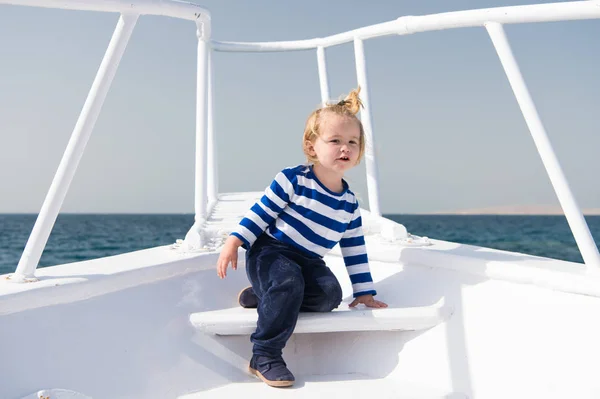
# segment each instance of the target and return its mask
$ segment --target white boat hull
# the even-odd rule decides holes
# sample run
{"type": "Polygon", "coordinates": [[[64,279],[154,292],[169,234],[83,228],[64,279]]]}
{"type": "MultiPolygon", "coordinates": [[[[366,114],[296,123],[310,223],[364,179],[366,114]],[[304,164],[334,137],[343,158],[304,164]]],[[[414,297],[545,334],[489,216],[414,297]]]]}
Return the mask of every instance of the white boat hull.
{"type": "MultiPolygon", "coordinates": [[[[398,393],[399,397],[540,398],[599,398],[600,384],[593,364],[600,355],[600,327],[593,316],[600,314],[600,300],[591,287],[599,286],[597,278],[583,273],[583,265],[432,240],[429,247],[404,247],[383,241],[366,213],[367,241],[378,294],[393,309],[433,306],[441,301],[453,310],[451,317],[430,328],[417,331],[357,331],[293,334],[283,354],[298,382],[293,394],[299,397],[331,396],[331,390],[347,397],[365,390],[398,393]],[[505,274],[497,270],[505,264],[505,274]]],[[[265,397],[276,392],[246,372],[251,350],[249,335],[219,336],[196,330],[190,321],[190,314],[236,307],[236,293],[248,283],[243,266],[221,281],[214,270],[217,252],[185,253],[179,248],[166,246],[105,258],[37,270],[38,282],[18,284],[5,280],[0,285],[0,352],[7,361],[0,362],[0,398],[22,398],[41,389],[64,388],[95,398],[183,398],[247,394],[265,397]]],[[[350,302],[351,288],[340,255],[335,250],[325,259],[344,286],[345,306],[350,302]]]]}

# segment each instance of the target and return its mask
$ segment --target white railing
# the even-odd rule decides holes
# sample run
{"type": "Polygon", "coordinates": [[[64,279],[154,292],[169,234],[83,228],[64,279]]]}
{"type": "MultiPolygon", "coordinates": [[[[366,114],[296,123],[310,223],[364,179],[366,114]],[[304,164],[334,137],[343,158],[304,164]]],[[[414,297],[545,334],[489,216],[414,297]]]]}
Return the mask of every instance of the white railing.
{"type": "Polygon", "coordinates": [[[38,264],[67,192],[99,114],[121,59],[138,18],[137,15],[121,14],[118,23],[79,117],[46,197],[17,267],[14,278],[19,279],[31,278],[38,264]]]}
{"type": "Polygon", "coordinates": [[[206,21],[210,21],[210,13],[204,8],[196,4],[189,2],[174,0],[63,0],[0,0],[0,4],[7,4],[45,8],[72,10],[104,12],[108,12],[124,14],[147,15],[164,16],[194,21],[201,20],[206,21]]]}
{"type": "Polygon", "coordinates": [[[255,43],[211,41],[213,49],[218,51],[239,52],[293,51],[315,49],[319,47],[330,47],[351,42],[358,38],[364,40],[376,37],[395,35],[405,35],[421,32],[470,27],[481,27],[487,22],[497,22],[503,24],[509,24],[543,22],[592,19],[600,18],[600,1],[584,1],[503,7],[443,13],[423,16],[404,16],[392,21],[369,26],[322,38],[294,41],[262,42],[255,43]]]}
{"type": "MultiPolygon", "coordinates": [[[[121,14],[114,32],[67,146],[26,245],[15,272],[11,277],[11,281],[28,281],[32,280],[39,261],[84,151],[137,20],[140,15],[157,15],[195,21],[197,27],[198,47],[197,102],[196,129],[196,173],[195,206],[196,216],[194,225],[188,234],[190,241],[199,246],[203,244],[201,234],[196,234],[206,219],[208,191],[206,175],[208,167],[207,162],[207,145],[214,145],[214,140],[207,140],[207,128],[212,125],[208,111],[213,106],[206,103],[213,98],[207,96],[210,87],[208,62],[210,46],[210,13],[196,4],[170,0],[133,0],[129,1],[109,0],[0,0],[0,4],[4,4],[103,12],[113,12],[121,14]]],[[[209,149],[214,153],[214,148],[209,149]]],[[[212,182],[216,186],[214,178],[212,182]]]]}
{"type": "Polygon", "coordinates": [[[369,205],[373,214],[380,215],[378,179],[370,105],[363,40],[387,35],[404,35],[428,31],[470,27],[486,27],[501,61],[531,134],[584,260],[589,270],[600,271],[600,255],[584,217],[570,189],[566,178],[558,161],[525,83],[503,30],[502,24],[508,24],[588,19],[600,19],[600,0],[575,2],[503,7],[486,9],[452,12],[422,16],[405,16],[392,21],[361,28],[327,37],[296,41],[246,43],[242,42],[212,42],[213,49],[218,51],[235,52],[272,52],[317,49],[317,55],[322,102],[326,101],[329,96],[325,57],[325,48],[351,42],[354,42],[357,81],[364,91],[362,97],[365,107],[361,113],[366,135],[366,148],[365,152],[369,205]]]}
{"type": "Polygon", "coordinates": [[[555,191],[560,202],[588,270],[600,271],[600,255],[580,209],[574,198],[554,152],[503,31],[502,24],[510,24],[588,19],[600,19],[600,0],[504,7],[453,12],[423,16],[405,16],[392,21],[365,27],[324,38],[294,41],[250,43],[210,41],[210,13],[195,4],[171,0],[0,0],[2,4],[121,13],[121,17],[79,118],[13,278],[16,282],[32,278],[71,181],[90,135],[132,31],[139,15],[159,15],[195,21],[197,25],[198,47],[196,139],[195,222],[185,238],[189,248],[201,248],[204,244],[202,230],[211,207],[216,201],[217,192],[216,155],[213,113],[211,50],[230,52],[258,52],[291,51],[316,49],[322,103],[330,100],[325,55],[325,48],[350,42],[354,43],[357,80],[362,89],[362,98],[365,106],[361,113],[366,135],[366,161],[370,208],[373,213],[380,215],[378,182],[366,66],[363,45],[363,40],[389,35],[404,35],[427,31],[472,27],[485,27],[490,35],[555,191]]]}
{"type": "MultiPolygon", "coordinates": [[[[185,239],[185,243],[189,249],[198,249],[203,247],[205,243],[205,238],[203,233],[208,213],[208,187],[207,183],[208,177],[208,128],[210,123],[211,127],[213,122],[209,122],[209,107],[212,112],[212,105],[208,105],[209,97],[209,89],[212,93],[212,84],[210,84],[212,77],[207,76],[212,72],[212,68],[209,68],[209,51],[210,25],[206,24],[198,27],[197,33],[198,37],[197,68],[196,133],[195,192],[195,222],[186,235],[185,239]]],[[[215,148],[210,151],[215,153],[215,148]]],[[[210,142],[214,143],[214,139],[210,142]]]]}

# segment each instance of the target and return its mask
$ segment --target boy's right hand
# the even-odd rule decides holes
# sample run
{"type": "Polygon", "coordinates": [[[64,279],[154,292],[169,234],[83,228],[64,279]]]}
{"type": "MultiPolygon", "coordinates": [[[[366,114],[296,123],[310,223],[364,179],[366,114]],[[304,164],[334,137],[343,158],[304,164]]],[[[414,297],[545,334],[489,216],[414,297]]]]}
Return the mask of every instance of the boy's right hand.
{"type": "Polygon", "coordinates": [[[222,279],[226,277],[227,273],[227,267],[231,262],[233,270],[237,270],[238,248],[244,243],[239,239],[232,235],[227,239],[218,259],[217,264],[217,272],[218,276],[222,279]]]}

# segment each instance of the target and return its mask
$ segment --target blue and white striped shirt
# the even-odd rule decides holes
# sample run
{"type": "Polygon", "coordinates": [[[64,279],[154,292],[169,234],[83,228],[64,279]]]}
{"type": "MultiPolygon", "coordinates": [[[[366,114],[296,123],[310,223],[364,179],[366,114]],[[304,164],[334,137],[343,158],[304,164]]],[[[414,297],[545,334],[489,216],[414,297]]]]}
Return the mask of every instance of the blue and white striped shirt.
{"type": "Polygon", "coordinates": [[[277,175],[260,200],[253,205],[232,234],[242,240],[244,248],[249,249],[257,238],[266,230],[266,234],[282,242],[289,244],[314,257],[322,257],[339,242],[341,250],[354,293],[354,297],[367,294],[376,294],[369,266],[362,226],[359,205],[354,193],[349,190],[347,183],[343,180],[344,188],[343,193],[335,193],[328,189],[318,180],[310,166],[300,165],[295,167],[285,169],[277,175]]]}

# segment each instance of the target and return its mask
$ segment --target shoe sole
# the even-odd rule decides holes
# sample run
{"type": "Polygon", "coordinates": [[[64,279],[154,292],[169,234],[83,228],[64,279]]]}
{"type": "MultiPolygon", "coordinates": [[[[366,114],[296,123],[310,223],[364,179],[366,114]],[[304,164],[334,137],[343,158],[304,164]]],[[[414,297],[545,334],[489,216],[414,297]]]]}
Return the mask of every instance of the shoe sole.
{"type": "Polygon", "coordinates": [[[293,385],[295,381],[272,381],[267,379],[257,370],[249,366],[248,368],[249,372],[259,378],[268,385],[272,387],[288,387],[293,385]]]}

